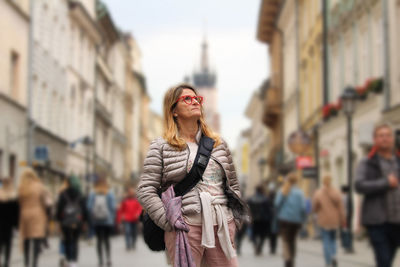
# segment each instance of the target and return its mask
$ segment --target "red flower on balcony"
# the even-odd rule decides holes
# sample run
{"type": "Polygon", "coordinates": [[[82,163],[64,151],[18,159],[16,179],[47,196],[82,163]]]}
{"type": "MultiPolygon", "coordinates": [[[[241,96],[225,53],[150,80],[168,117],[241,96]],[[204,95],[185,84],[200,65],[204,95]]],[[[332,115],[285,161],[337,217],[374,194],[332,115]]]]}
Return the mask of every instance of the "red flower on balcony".
{"type": "Polygon", "coordinates": [[[329,103],[324,106],[323,107],[322,112],[323,110],[323,118],[328,118],[330,115],[330,105],[329,103]]]}

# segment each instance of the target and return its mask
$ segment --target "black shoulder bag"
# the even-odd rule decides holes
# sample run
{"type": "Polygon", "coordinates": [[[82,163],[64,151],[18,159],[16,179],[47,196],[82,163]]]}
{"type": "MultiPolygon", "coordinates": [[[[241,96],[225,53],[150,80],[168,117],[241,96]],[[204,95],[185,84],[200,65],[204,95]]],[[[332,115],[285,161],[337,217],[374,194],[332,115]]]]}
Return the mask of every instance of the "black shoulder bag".
{"type": "MultiPolygon", "coordinates": [[[[189,192],[193,188],[194,188],[200,179],[201,179],[209,161],[211,154],[215,141],[207,136],[202,135],[199,144],[196,156],[192,167],[189,173],[187,173],[183,180],[182,180],[174,186],[175,196],[182,196],[189,192]]],[[[148,247],[153,251],[161,251],[165,250],[164,234],[164,230],[155,224],[147,213],[142,214],[143,234],[144,240],[148,247]]]]}

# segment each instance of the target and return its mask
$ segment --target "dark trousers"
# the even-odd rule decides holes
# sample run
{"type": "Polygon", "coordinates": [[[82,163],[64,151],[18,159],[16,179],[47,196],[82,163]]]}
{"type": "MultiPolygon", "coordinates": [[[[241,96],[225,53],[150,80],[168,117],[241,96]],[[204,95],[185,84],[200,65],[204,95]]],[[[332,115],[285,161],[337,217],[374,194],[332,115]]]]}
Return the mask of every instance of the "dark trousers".
{"type": "Polygon", "coordinates": [[[64,242],[65,256],[68,262],[75,262],[78,260],[79,248],[79,240],[80,230],[79,228],[63,227],[62,229],[64,238],[64,242]]]}
{"type": "Polygon", "coordinates": [[[353,239],[352,235],[348,229],[341,229],[340,232],[341,244],[344,249],[348,252],[352,252],[353,250],[353,239]]]}
{"type": "Polygon", "coordinates": [[[241,254],[241,249],[242,241],[245,236],[247,229],[247,224],[243,224],[241,228],[241,229],[238,230],[235,235],[235,242],[238,255],[239,254],[241,254]]]}
{"type": "Polygon", "coordinates": [[[2,231],[6,231],[5,232],[1,234],[3,235],[0,239],[0,266],[4,267],[8,267],[9,265],[9,261],[11,253],[12,247],[12,229],[6,230],[2,229],[2,231]],[[4,261],[2,261],[3,256],[4,254],[4,261]]]}
{"type": "Polygon", "coordinates": [[[261,255],[264,243],[264,242],[270,231],[269,232],[270,227],[270,223],[269,222],[259,221],[254,221],[252,225],[253,231],[253,242],[255,250],[255,255],[261,255]]]}
{"type": "Polygon", "coordinates": [[[110,262],[110,237],[112,228],[111,226],[99,225],[100,226],[95,226],[95,230],[97,241],[97,252],[100,265],[101,264],[103,264],[103,248],[104,248],[108,262],[110,262]]]}
{"type": "Polygon", "coordinates": [[[36,239],[25,239],[24,242],[24,261],[25,267],[37,267],[38,265],[38,259],[40,252],[40,248],[42,241],[42,239],[38,238],[36,239]],[[31,250],[33,250],[32,252],[31,254],[31,250]],[[32,258],[29,256],[33,256],[32,258]]]}
{"type": "Polygon", "coordinates": [[[368,234],[374,251],[377,267],[391,267],[396,254],[397,249],[400,245],[400,224],[392,224],[386,223],[378,225],[368,226],[367,227],[368,234]]]}
{"type": "Polygon", "coordinates": [[[124,229],[126,244],[126,248],[129,249],[134,248],[136,247],[137,233],[138,232],[137,227],[138,222],[124,222],[124,229]]]}
{"type": "Polygon", "coordinates": [[[276,252],[277,243],[278,237],[277,233],[275,233],[271,232],[269,236],[270,253],[273,254],[277,253],[276,252]]]}
{"type": "Polygon", "coordinates": [[[280,230],[280,234],[282,238],[283,251],[283,255],[285,262],[285,266],[289,267],[293,267],[294,265],[294,261],[296,254],[296,241],[297,235],[301,227],[301,225],[300,224],[282,221],[281,220],[279,224],[280,230]]]}

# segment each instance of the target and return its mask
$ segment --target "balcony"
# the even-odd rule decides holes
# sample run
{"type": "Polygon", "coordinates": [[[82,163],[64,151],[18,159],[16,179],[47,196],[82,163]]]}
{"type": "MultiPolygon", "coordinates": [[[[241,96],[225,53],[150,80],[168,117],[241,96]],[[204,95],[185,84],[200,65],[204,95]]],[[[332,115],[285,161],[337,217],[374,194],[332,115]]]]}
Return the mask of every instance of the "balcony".
{"type": "Polygon", "coordinates": [[[275,28],[275,22],[279,12],[281,3],[281,0],[263,0],[261,4],[259,16],[258,28],[257,33],[257,39],[262,42],[266,43],[270,43],[272,39],[272,35],[275,28]]]}
{"type": "Polygon", "coordinates": [[[97,99],[95,101],[95,112],[96,116],[98,116],[103,119],[103,121],[107,123],[108,125],[112,125],[112,116],[111,114],[103,104],[97,99]]]}
{"type": "Polygon", "coordinates": [[[114,140],[118,141],[120,144],[125,145],[126,145],[127,141],[127,139],[125,135],[118,129],[115,127],[113,127],[113,136],[114,140]]]}
{"type": "Polygon", "coordinates": [[[278,124],[282,112],[282,108],[281,91],[280,89],[272,87],[271,87],[266,90],[265,95],[264,102],[263,119],[263,123],[268,127],[272,129],[274,129],[278,124]]]}

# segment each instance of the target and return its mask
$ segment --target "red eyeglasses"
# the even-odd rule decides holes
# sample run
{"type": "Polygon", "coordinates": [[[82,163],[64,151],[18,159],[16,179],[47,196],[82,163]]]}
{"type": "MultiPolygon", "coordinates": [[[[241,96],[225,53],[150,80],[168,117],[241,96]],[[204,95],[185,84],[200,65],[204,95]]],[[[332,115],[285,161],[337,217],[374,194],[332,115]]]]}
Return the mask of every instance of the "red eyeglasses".
{"type": "Polygon", "coordinates": [[[186,104],[191,105],[193,103],[193,99],[197,101],[201,106],[203,102],[203,97],[201,96],[197,96],[186,95],[179,97],[177,101],[176,100],[175,104],[181,100],[182,98],[183,100],[186,104]]]}

